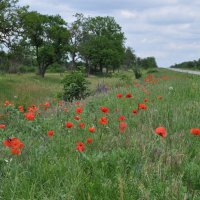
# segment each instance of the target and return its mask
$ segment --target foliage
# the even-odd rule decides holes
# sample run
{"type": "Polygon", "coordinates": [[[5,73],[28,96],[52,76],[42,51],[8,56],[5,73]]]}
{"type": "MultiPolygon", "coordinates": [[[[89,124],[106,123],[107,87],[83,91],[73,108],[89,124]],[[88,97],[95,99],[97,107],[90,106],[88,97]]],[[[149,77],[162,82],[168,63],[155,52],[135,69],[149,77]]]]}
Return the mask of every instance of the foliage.
{"type": "Polygon", "coordinates": [[[199,69],[200,71],[200,59],[197,60],[184,62],[177,64],[171,66],[171,68],[178,68],[193,69],[199,69]]]}
{"type": "Polygon", "coordinates": [[[146,69],[153,68],[157,68],[158,67],[156,61],[154,57],[149,57],[145,58],[138,58],[137,63],[141,68],[146,69]]]}
{"type": "Polygon", "coordinates": [[[60,62],[65,59],[66,59],[66,55],[69,49],[69,43],[68,45],[69,36],[69,32],[66,27],[66,23],[59,15],[53,16],[43,15],[33,11],[31,12],[27,12],[22,15],[23,22],[24,36],[32,47],[34,48],[38,67],[38,71],[39,75],[44,76],[47,69],[50,65],[56,62],[60,62]]]}
{"type": "Polygon", "coordinates": [[[74,71],[70,74],[66,75],[62,82],[64,86],[63,90],[63,99],[66,101],[70,101],[83,99],[89,95],[89,90],[88,86],[89,82],[85,79],[84,74],[80,71],[74,71]]]}
{"type": "Polygon", "coordinates": [[[89,73],[93,69],[94,73],[98,71],[103,72],[103,68],[106,68],[107,72],[111,69],[114,70],[118,68],[123,61],[124,55],[124,42],[125,38],[120,26],[118,25],[113,17],[103,17],[97,16],[99,17],[90,17],[86,19],[83,24],[83,36],[80,45],[80,52],[82,59],[86,62],[89,73]]]}
{"type": "Polygon", "coordinates": [[[125,53],[124,60],[124,64],[128,69],[132,68],[136,65],[136,61],[137,59],[135,54],[134,53],[133,49],[131,47],[127,47],[125,53]]]}

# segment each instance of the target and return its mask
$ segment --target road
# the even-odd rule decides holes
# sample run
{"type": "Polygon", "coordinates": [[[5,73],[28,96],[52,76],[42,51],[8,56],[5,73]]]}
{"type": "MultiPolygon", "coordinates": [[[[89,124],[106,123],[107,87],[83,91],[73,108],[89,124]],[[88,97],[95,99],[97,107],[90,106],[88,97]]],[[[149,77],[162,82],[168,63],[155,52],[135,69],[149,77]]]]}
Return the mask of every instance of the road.
{"type": "Polygon", "coordinates": [[[186,69],[183,70],[183,69],[169,68],[165,68],[173,71],[174,71],[186,73],[193,74],[200,75],[200,71],[184,70],[186,69]]]}

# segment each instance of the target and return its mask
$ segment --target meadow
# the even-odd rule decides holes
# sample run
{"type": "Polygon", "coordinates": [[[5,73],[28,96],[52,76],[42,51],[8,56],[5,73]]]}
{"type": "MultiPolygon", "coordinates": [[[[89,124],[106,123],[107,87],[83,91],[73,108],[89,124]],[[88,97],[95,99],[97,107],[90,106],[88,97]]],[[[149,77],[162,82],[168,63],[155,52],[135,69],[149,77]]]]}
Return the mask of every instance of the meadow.
{"type": "Polygon", "coordinates": [[[144,74],[142,79],[138,80],[130,79],[128,83],[117,78],[110,78],[88,77],[92,83],[91,88],[94,92],[99,82],[107,85],[108,91],[92,95],[84,100],[71,103],[64,102],[55,98],[57,93],[62,90],[61,77],[57,74],[48,74],[45,79],[41,79],[32,74],[28,75],[10,75],[0,76],[0,137],[1,141],[0,150],[0,199],[5,200],[125,200],[200,200],[200,194],[200,81],[200,77],[196,75],[189,75],[161,69],[157,72],[144,74]]]}

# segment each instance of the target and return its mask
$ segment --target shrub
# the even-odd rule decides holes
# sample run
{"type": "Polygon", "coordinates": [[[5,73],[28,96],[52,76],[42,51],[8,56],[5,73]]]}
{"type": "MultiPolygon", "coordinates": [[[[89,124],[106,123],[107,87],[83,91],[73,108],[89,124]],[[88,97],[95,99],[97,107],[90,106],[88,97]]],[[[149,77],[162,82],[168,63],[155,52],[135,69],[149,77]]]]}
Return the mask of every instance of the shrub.
{"type": "Polygon", "coordinates": [[[85,79],[84,74],[80,71],[75,71],[70,74],[65,76],[65,77],[62,82],[64,85],[63,99],[66,101],[70,101],[83,99],[88,96],[89,96],[90,92],[89,91],[89,87],[88,89],[89,82],[85,79]]]}
{"type": "Polygon", "coordinates": [[[142,74],[140,69],[136,68],[135,67],[134,72],[135,78],[138,79],[142,77],[142,74]]]}

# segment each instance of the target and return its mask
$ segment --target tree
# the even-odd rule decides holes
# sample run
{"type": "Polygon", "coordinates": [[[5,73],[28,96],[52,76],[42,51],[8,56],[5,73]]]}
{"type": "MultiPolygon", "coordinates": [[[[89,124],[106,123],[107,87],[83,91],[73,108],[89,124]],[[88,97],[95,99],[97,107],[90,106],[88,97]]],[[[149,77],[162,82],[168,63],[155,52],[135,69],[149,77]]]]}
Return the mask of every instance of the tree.
{"type": "Polygon", "coordinates": [[[130,69],[131,68],[136,65],[136,58],[137,60],[135,53],[134,55],[134,51],[131,47],[127,47],[125,51],[124,61],[124,65],[128,68],[130,69]]]}
{"type": "Polygon", "coordinates": [[[84,18],[83,14],[77,13],[74,15],[76,18],[76,20],[72,23],[71,24],[69,28],[70,34],[70,38],[69,42],[70,46],[70,56],[72,61],[71,62],[71,68],[75,68],[76,66],[76,62],[79,57],[79,46],[82,39],[83,29],[82,31],[82,26],[85,18],[84,18]]]}
{"type": "Polygon", "coordinates": [[[157,68],[158,67],[156,61],[154,57],[146,57],[148,58],[143,58],[142,60],[142,58],[138,60],[140,62],[138,64],[142,67],[140,68],[146,69],[153,68],[157,68]]]}
{"type": "Polygon", "coordinates": [[[103,72],[103,68],[107,68],[107,73],[109,69],[114,69],[118,68],[123,61],[124,55],[124,43],[125,39],[124,34],[121,30],[121,27],[118,25],[113,17],[101,17],[99,16],[94,18],[90,17],[86,19],[83,25],[83,35],[82,40],[80,44],[80,53],[83,60],[85,60],[90,70],[103,72]]]}
{"type": "Polygon", "coordinates": [[[69,33],[66,22],[58,15],[54,16],[43,15],[33,11],[31,12],[25,13],[21,16],[23,25],[24,33],[26,40],[33,48],[35,52],[35,55],[38,67],[38,74],[44,77],[46,71],[48,67],[52,64],[56,62],[58,63],[62,61],[67,58],[67,53],[69,50],[69,33]]]}
{"type": "Polygon", "coordinates": [[[21,28],[20,21],[20,17],[19,17],[21,12],[25,12],[27,9],[27,7],[20,7],[17,5],[18,1],[19,0],[1,0],[0,3],[0,45],[3,45],[7,47],[7,48],[11,48],[14,42],[15,43],[16,43],[18,38],[20,37],[22,29],[21,28]]]}

